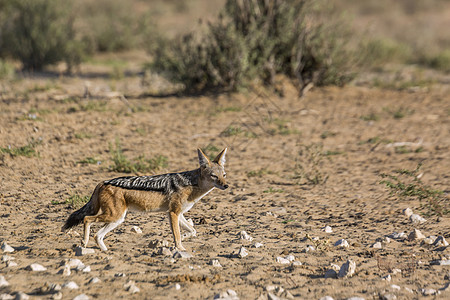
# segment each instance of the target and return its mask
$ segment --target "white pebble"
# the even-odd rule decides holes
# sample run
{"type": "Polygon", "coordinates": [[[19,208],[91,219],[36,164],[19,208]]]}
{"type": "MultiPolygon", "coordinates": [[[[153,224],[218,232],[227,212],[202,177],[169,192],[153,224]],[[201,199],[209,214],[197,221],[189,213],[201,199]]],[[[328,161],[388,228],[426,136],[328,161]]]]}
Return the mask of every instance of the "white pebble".
{"type": "Polygon", "coordinates": [[[325,233],[332,233],[333,231],[331,227],[329,226],[325,226],[323,229],[325,233]]]}
{"type": "Polygon", "coordinates": [[[2,252],[11,253],[15,251],[14,248],[9,245],[5,242],[3,242],[1,246],[1,249],[4,251],[2,252]]]}
{"type": "Polygon", "coordinates": [[[4,277],[5,276],[0,275],[0,287],[6,286],[10,285],[9,284],[4,277]]]}
{"type": "Polygon", "coordinates": [[[245,249],[247,248],[241,247],[238,252],[237,256],[240,258],[243,258],[249,255],[248,251],[245,249]]]}
{"type": "Polygon", "coordinates": [[[71,274],[71,270],[69,265],[67,263],[64,267],[64,268],[59,271],[58,270],[58,274],[62,274],[64,276],[70,276],[71,274]]]}
{"type": "Polygon", "coordinates": [[[414,224],[421,224],[427,221],[425,220],[427,219],[425,219],[419,215],[415,214],[410,215],[410,221],[414,224]]]}
{"type": "Polygon", "coordinates": [[[347,248],[349,247],[349,243],[344,239],[341,239],[337,241],[334,245],[334,246],[339,247],[347,248]]]}
{"type": "Polygon", "coordinates": [[[253,244],[254,249],[255,248],[259,248],[263,246],[263,244],[259,242],[257,242],[253,244]]]}
{"type": "Polygon", "coordinates": [[[85,266],[81,271],[85,273],[91,272],[91,267],[89,266],[85,266]]]}
{"type": "Polygon", "coordinates": [[[408,235],[408,238],[410,241],[422,239],[425,239],[425,236],[419,231],[421,230],[415,229],[408,235]]]}
{"type": "Polygon", "coordinates": [[[79,287],[74,281],[70,281],[65,283],[62,285],[62,288],[73,289],[78,289],[79,287]]]}
{"type": "Polygon", "coordinates": [[[176,283],[174,287],[175,287],[176,290],[180,290],[181,288],[180,284],[176,283]]]}
{"type": "Polygon", "coordinates": [[[72,258],[67,261],[67,262],[64,261],[60,264],[65,265],[65,264],[69,265],[70,268],[76,268],[80,265],[84,265],[81,260],[73,258],[72,258]]]}
{"type": "Polygon", "coordinates": [[[421,293],[425,296],[436,295],[440,294],[440,292],[434,289],[428,288],[426,289],[421,289],[421,293]]]}
{"type": "Polygon", "coordinates": [[[277,262],[281,264],[289,264],[290,262],[291,261],[287,259],[282,257],[278,256],[276,259],[277,262]]]}
{"type": "Polygon", "coordinates": [[[356,264],[354,261],[350,260],[347,261],[347,262],[342,265],[337,276],[341,278],[346,277],[352,277],[354,274],[356,270],[356,264]]]}
{"type": "Polygon", "coordinates": [[[393,280],[392,279],[392,278],[390,274],[387,275],[381,278],[384,280],[389,281],[393,280]]]}
{"type": "Polygon", "coordinates": [[[252,238],[246,231],[241,231],[239,235],[240,237],[240,239],[244,240],[251,241],[253,240],[253,236],[252,238]]]}
{"type": "Polygon", "coordinates": [[[377,249],[381,249],[382,247],[382,246],[381,242],[377,242],[373,244],[372,247],[372,248],[377,249]]]}
{"type": "Polygon", "coordinates": [[[91,284],[93,284],[101,282],[101,281],[98,277],[94,277],[90,279],[88,283],[91,284]]]}
{"type": "Polygon", "coordinates": [[[407,217],[410,217],[413,213],[412,209],[411,208],[407,208],[403,210],[403,214],[407,217]]]}
{"type": "Polygon", "coordinates": [[[325,297],[321,297],[320,300],[335,300],[330,296],[323,296],[325,297]]]}
{"type": "Polygon", "coordinates": [[[174,253],[173,258],[175,258],[188,259],[193,257],[193,255],[188,252],[184,251],[178,251],[174,253]]]}
{"type": "Polygon", "coordinates": [[[397,285],[393,284],[389,287],[391,287],[391,289],[399,291],[401,290],[401,287],[397,285]]]}
{"type": "Polygon", "coordinates": [[[222,266],[219,261],[220,260],[214,259],[212,260],[211,260],[210,264],[215,267],[222,267],[222,266]]]}
{"type": "Polygon", "coordinates": [[[11,256],[7,255],[3,255],[2,258],[2,262],[6,262],[10,261],[15,260],[15,258],[11,256]]]}
{"type": "Polygon", "coordinates": [[[310,245],[307,245],[303,251],[301,251],[305,253],[309,252],[312,252],[316,250],[314,246],[310,245]]]}
{"type": "Polygon", "coordinates": [[[18,264],[16,262],[12,261],[7,261],[6,266],[7,264],[7,267],[11,268],[12,267],[16,267],[18,264]]]}
{"type": "Polygon", "coordinates": [[[72,299],[75,300],[89,300],[89,296],[88,296],[85,294],[81,294],[72,299]]]}
{"type": "Polygon", "coordinates": [[[35,263],[30,265],[26,268],[29,270],[36,272],[46,271],[48,269],[43,266],[39,264],[35,263]]]}
{"type": "Polygon", "coordinates": [[[142,234],[142,230],[137,226],[132,226],[131,228],[131,232],[138,234],[142,234]]]}
{"type": "Polygon", "coordinates": [[[395,239],[404,239],[406,238],[406,234],[403,232],[397,233],[399,232],[395,232],[393,233],[388,237],[395,239]]]}

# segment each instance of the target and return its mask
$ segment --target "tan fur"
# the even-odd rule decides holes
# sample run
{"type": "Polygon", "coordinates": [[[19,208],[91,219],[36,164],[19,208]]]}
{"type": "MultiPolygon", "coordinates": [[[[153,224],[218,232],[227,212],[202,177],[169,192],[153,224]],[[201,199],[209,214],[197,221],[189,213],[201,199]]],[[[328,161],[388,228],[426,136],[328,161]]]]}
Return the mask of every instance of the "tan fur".
{"type": "Polygon", "coordinates": [[[91,198],[94,215],[88,215],[84,217],[84,234],[83,243],[85,248],[88,244],[90,231],[90,227],[92,223],[105,223],[106,225],[97,233],[96,238],[97,243],[102,250],[106,250],[103,240],[104,235],[122,222],[128,210],[135,210],[151,212],[168,212],[171,229],[176,247],[181,250],[185,250],[181,242],[180,223],[184,229],[188,229],[195,237],[195,231],[192,226],[188,224],[183,215],[183,208],[187,211],[203,196],[216,187],[223,189],[228,187],[225,180],[223,166],[225,159],[226,148],[212,162],[199,150],[199,154],[201,166],[199,170],[198,185],[194,186],[188,186],[173,194],[167,195],[157,191],[139,190],[133,190],[105,184],[101,183],[97,185],[91,198]],[[215,181],[211,179],[213,173],[218,177],[215,181]],[[202,160],[207,161],[202,166],[202,160]]]}

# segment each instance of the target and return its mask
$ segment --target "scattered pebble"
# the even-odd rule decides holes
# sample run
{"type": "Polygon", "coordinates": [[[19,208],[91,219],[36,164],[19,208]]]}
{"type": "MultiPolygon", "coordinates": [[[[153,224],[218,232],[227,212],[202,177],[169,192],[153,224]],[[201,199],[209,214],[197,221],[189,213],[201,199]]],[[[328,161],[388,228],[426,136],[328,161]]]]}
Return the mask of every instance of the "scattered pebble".
{"type": "Polygon", "coordinates": [[[401,287],[397,285],[393,284],[390,286],[392,290],[395,290],[400,291],[401,289],[401,287]]]}
{"type": "Polygon", "coordinates": [[[339,247],[347,248],[349,247],[349,243],[344,239],[341,239],[337,241],[334,245],[334,246],[339,247]]]}
{"type": "Polygon", "coordinates": [[[12,267],[16,267],[18,264],[16,262],[12,261],[7,261],[6,266],[10,268],[12,267]]]}
{"type": "Polygon", "coordinates": [[[30,299],[30,296],[23,292],[19,291],[20,292],[17,292],[15,296],[15,300],[26,300],[30,299]]]}
{"type": "Polygon", "coordinates": [[[407,208],[403,210],[403,214],[407,217],[410,217],[413,213],[412,209],[411,208],[407,208]]]}
{"type": "Polygon", "coordinates": [[[409,216],[410,220],[413,224],[421,224],[426,222],[426,219],[425,219],[419,215],[415,214],[413,214],[409,216]]]}
{"type": "Polygon", "coordinates": [[[391,270],[392,274],[394,275],[402,273],[402,270],[397,268],[395,268],[391,270]]]}
{"type": "Polygon", "coordinates": [[[79,295],[72,299],[75,300],[89,300],[89,296],[85,294],[81,294],[79,295]]]}
{"type": "Polygon", "coordinates": [[[388,237],[399,240],[404,239],[406,238],[406,234],[404,232],[400,232],[400,233],[395,232],[393,233],[388,237]]]}
{"type": "Polygon", "coordinates": [[[422,239],[425,239],[425,236],[419,231],[421,230],[415,229],[408,235],[408,238],[410,241],[422,239]]]}
{"type": "Polygon", "coordinates": [[[78,289],[79,287],[74,281],[70,281],[65,283],[60,287],[64,288],[73,289],[78,289]]]}
{"type": "Polygon", "coordinates": [[[302,251],[303,253],[312,252],[316,250],[314,246],[310,245],[307,245],[303,251],[302,251]]]}
{"type": "Polygon", "coordinates": [[[294,266],[300,266],[303,264],[299,261],[293,261],[292,264],[294,266]]]}
{"type": "Polygon", "coordinates": [[[254,243],[252,247],[257,248],[259,248],[263,246],[263,244],[259,242],[255,242],[257,243],[254,243]]]}
{"type": "Polygon", "coordinates": [[[70,276],[71,274],[71,270],[69,265],[67,263],[63,268],[59,270],[57,274],[62,274],[64,276],[70,276]]]}
{"type": "Polygon", "coordinates": [[[234,290],[228,289],[227,291],[223,291],[218,294],[217,293],[214,297],[214,299],[221,300],[239,300],[239,298],[237,294],[234,290]]]}
{"type": "Polygon", "coordinates": [[[285,258],[278,256],[276,259],[277,262],[281,264],[290,264],[291,261],[285,258]]]}
{"type": "Polygon", "coordinates": [[[325,297],[321,297],[320,300],[335,300],[330,296],[323,296],[325,297]]]}
{"type": "Polygon", "coordinates": [[[238,252],[237,256],[240,258],[243,258],[249,255],[248,251],[245,249],[247,248],[241,247],[238,252]]]}
{"type": "Polygon", "coordinates": [[[149,243],[149,247],[153,249],[161,247],[169,247],[169,242],[165,240],[154,240],[149,243]]]}
{"type": "Polygon", "coordinates": [[[445,239],[444,237],[440,235],[440,236],[437,237],[433,244],[434,246],[438,246],[440,247],[444,246],[445,247],[449,245],[449,244],[445,239]]]}
{"type": "Polygon", "coordinates": [[[356,270],[356,264],[354,261],[350,260],[347,261],[347,262],[342,265],[339,271],[338,276],[340,278],[348,277],[352,277],[356,270]]]}
{"type": "Polygon", "coordinates": [[[396,300],[397,298],[398,297],[394,294],[388,293],[387,294],[383,294],[381,297],[382,300],[396,300]]]}
{"type": "Polygon", "coordinates": [[[30,265],[29,265],[26,269],[36,272],[46,271],[48,269],[43,266],[39,264],[35,263],[30,265]]]}
{"type": "Polygon", "coordinates": [[[142,234],[142,230],[137,226],[132,226],[131,228],[131,232],[138,234],[142,234]]]}
{"type": "Polygon", "coordinates": [[[188,259],[193,257],[193,255],[188,252],[184,251],[176,251],[173,256],[173,258],[175,258],[188,259]]]}
{"type": "Polygon", "coordinates": [[[214,259],[212,260],[211,260],[210,264],[215,267],[222,267],[222,266],[219,261],[220,260],[214,259]]]}
{"type": "Polygon", "coordinates": [[[431,261],[431,263],[429,264],[434,265],[450,265],[450,259],[446,259],[448,260],[437,260],[431,261]]]}
{"type": "Polygon", "coordinates": [[[11,253],[15,251],[14,248],[9,245],[5,242],[3,242],[1,246],[1,248],[3,251],[3,252],[7,253],[11,253]]]}
{"type": "Polygon", "coordinates": [[[91,284],[93,284],[101,282],[101,281],[98,277],[94,277],[90,279],[88,283],[91,284]]]}
{"type": "Polygon", "coordinates": [[[81,260],[75,258],[71,258],[67,261],[63,261],[62,260],[61,265],[67,265],[65,264],[69,265],[70,268],[76,268],[81,265],[84,265],[81,260]]]}
{"type": "Polygon", "coordinates": [[[125,284],[124,285],[125,290],[133,294],[135,293],[139,293],[140,291],[140,290],[136,285],[134,281],[131,280],[129,281],[125,284]]]}
{"type": "Polygon", "coordinates": [[[423,296],[427,296],[436,295],[440,294],[440,292],[434,289],[428,288],[426,289],[421,289],[420,292],[421,292],[423,296]]]}
{"type": "Polygon", "coordinates": [[[323,229],[324,232],[327,233],[332,233],[333,231],[331,227],[329,226],[325,226],[323,229]]]}
{"type": "Polygon", "coordinates": [[[331,268],[326,271],[324,277],[327,278],[338,278],[338,273],[341,267],[335,264],[331,264],[331,268]]]}
{"type": "Polygon", "coordinates": [[[371,247],[375,249],[382,249],[382,243],[381,242],[377,242],[375,243],[371,246],[371,247]]]}
{"type": "Polygon", "coordinates": [[[116,277],[126,277],[126,274],[124,273],[117,273],[113,275],[116,277]]]}
{"type": "Polygon", "coordinates": [[[6,286],[10,285],[9,284],[4,277],[5,276],[0,275],[0,287],[6,286]]]}
{"type": "Polygon", "coordinates": [[[426,237],[423,241],[425,244],[429,244],[430,245],[434,243],[437,238],[437,236],[428,236],[430,237],[426,237]]]}
{"type": "Polygon", "coordinates": [[[75,255],[78,256],[82,256],[90,254],[94,254],[95,253],[95,249],[91,248],[77,247],[75,249],[75,255]]]}
{"type": "Polygon", "coordinates": [[[3,255],[2,258],[2,262],[6,262],[10,261],[15,260],[15,258],[11,256],[7,255],[3,255]]]}
{"type": "Polygon", "coordinates": [[[174,286],[176,290],[180,290],[181,288],[180,284],[176,283],[174,286]]]}
{"type": "Polygon", "coordinates": [[[383,277],[382,276],[382,280],[391,281],[392,279],[391,275],[389,274],[387,275],[383,277]]]}
{"type": "Polygon", "coordinates": [[[91,272],[91,267],[90,266],[86,266],[80,270],[82,271],[80,272],[86,273],[91,272]]]}
{"type": "Polygon", "coordinates": [[[240,239],[244,240],[251,241],[253,240],[253,236],[252,238],[246,231],[241,231],[239,235],[240,237],[240,239]]]}

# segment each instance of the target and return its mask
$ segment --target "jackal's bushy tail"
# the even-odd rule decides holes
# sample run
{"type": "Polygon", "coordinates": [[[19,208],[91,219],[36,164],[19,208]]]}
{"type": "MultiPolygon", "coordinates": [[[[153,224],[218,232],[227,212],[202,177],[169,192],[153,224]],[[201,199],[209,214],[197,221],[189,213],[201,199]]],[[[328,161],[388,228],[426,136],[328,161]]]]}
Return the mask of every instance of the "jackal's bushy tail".
{"type": "Polygon", "coordinates": [[[95,212],[94,203],[97,199],[98,195],[98,190],[100,186],[101,185],[98,185],[95,190],[91,197],[89,202],[87,203],[82,207],[70,215],[61,229],[62,232],[83,222],[85,216],[92,215],[93,215],[97,212],[95,212]]]}

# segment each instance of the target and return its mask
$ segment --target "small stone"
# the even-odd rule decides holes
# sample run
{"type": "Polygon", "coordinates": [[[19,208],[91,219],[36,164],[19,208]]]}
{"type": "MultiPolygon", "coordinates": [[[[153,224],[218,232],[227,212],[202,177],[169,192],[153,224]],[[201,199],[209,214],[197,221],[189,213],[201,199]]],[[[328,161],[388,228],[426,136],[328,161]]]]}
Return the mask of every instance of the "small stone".
{"type": "Polygon", "coordinates": [[[404,239],[406,238],[406,234],[404,232],[400,232],[400,233],[395,232],[393,233],[388,237],[399,240],[404,239]]]}
{"type": "Polygon", "coordinates": [[[422,239],[425,239],[425,237],[419,230],[415,229],[408,235],[408,238],[410,241],[422,239]]]}
{"type": "Polygon", "coordinates": [[[288,255],[284,258],[288,260],[291,262],[295,260],[295,256],[291,254],[288,255]]]}
{"type": "Polygon", "coordinates": [[[392,279],[391,275],[389,274],[387,275],[383,277],[382,276],[382,280],[391,281],[392,279]]]}
{"type": "Polygon", "coordinates": [[[371,247],[375,249],[382,249],[382,245],[381,242],[377,242],[375,243],[371,246],[371,247]]]}
{"type": "Polygon", "coordinates": [[[254,248],[259,248],[263,246],[263,244],[262,243],[257,242],[254,244],[253,245],[254,248]]]}
{"type": "Polygon", "coordinates": [[[54,294],[51,296],[51,299],[56,300],[61,300],[63,296],[64,295],[60,292],[58,292],[54,294]]]}
{"type": "Polygon", "coordinates": [[[290,264],[290,260],[287,259],[282,257],[278,256],[276,259],[277,262],[281,264],[290,264]]]}
{"type": "Polygon", "coordinates": [[[293,261],[292,264],[294,266],[300,266],[303,264],[299,261],[293,261]]]}
{"type": "Polygon", "coordinates": [[[356,264],[354,261],[350,260],[347,261],[347,262],[342,265],[339,271],[338,276],[340,278],[348,277],[352,277],[354,274],[356,270],[356,264]]]}
{"type": "Polygon", "coordinates": [[[335,300],[330,296],[323,296],[325,297],[321,297],[320,300],[335,300]]]}
{"type": "Polygon", "coordinates": [[[433,245],[436,246],[440,247],[444,246],[445,247],[449,245],[449,244],[445,239],[443,236],[438,236],[434,242],[433,245]]]}
{"type": "Polygon", "coordinates": [[[427,219],[425,219],[419,215],[415,214],[410,215],[410,221],[414,224],[421,224],[427,221],[425,220],[427,219]]]}
{"type": "Polygon", "coordinates": [[[89,266],[85,266],[81,271],[84,273],[92,272],[91,271],[91,267],[89,266]]]}
{"type": "Polygon", "coordinates": [[[397,268],[395,268],[391,270],[393,275],[399,274],[402,273],[402,270],[397,268]]]}
{"type": "Polygon", "coordinates": [[[71,274],[71,270],[69,265],[67,264],[63,267],[65,268],[60,269],[57,274],[62,274],[64,276],[70,276],[71,274]]]}
{"type": "Polygon", "coordinates": [[[446,260],[435,260],[430,263],[432,265],[450,265],[450,259],[446,260]]]}
{"type": "Polygon", "coordinates": [[[131,280],[129,281],[125,284],[124,285],[125,290],[133,294],[135,293],[139,293],[140,291],[140,290],[136,285],[134,281],[131,280]]]}
{"type": "Polygon", "coordinates": [[[7,261],[6,266],[10,268],[12,267],[16,267],[18,264],[16,262],[12,261],[7,261]]]}
{"type": "Polygon", "coordinates": [[[325,233],[332,233],[333,231],[331,227],[329,226],[325,226],[323,229],[325,233]]]}
{"type": "Polygon", "coordinates": [[[10,300],[15,299],[14,296],[4,293],[5,294],[0,294],[0,300],[10,300]]]}
{"type": "Polygon", "coordinates": [[[338,273],[335,270],[331,269],[327,269],[329,270],[325,271],[324,278],[336,278],[338,277],[338,273]]]}
{"type": "Polygon", "coordinates": [[[310,245],[308,245],[305,247],[306,248],[302,250],[303,253],[312,252],[314,252],[316,250],[314,246],[310,245]]]}
{"type": "Polygon", "coordinates": [[[76,268],[81,265],[84,265],[81,260],[74,258],[72,258],[67,261],[63,261],[62,260],[61,265],[67,265],[65,264],[69,265],[70,268],[76,268]]]}
{"type": "Polygon", "coordinates": [[[4,277],[5,276],[0,275],[0,287],[6,286],[10,285],[9,284],[4,277]]]}
{"type": "Polygon", "coordinates": [[[180,290],[181,288],[180,284],[176,283],[174,287],[175,287],[176,290],[180,290]]]}
{"type": "Polygon", "coordinates": [[[272,209],[270,209],[270,212],[273,214],[281,215],[282,214],[286,214],[287,212],[286,208],[282,207],[276,207],[272,209]]]}
{"type": "Polygon", "coordinates": [[[82,256],[90,254],[94,254],[95,253],[95,249],[89,248],[80,247],[76,247],[75,250],[75,255],[78,256],[82,256]]]}
{"type": "Polygon", "coordinates": [[[39,264],[35,263],[30,265],[29,265],[26,269],[36,272],[46,271],[48,269],[43,266],[39,264]]]}
{"type": "Polygon", "coordinates": [[[15,258],[11,256],[7,255],[3,255],[2,258],[2,262],[6,262],[10,261],[15,260],[15,258]]]}
{"type": "Polygon", "coordinates": [[[17,292],[15,296],[15,300],[26,300],[30,299],[30,296],[23,292],[19,291],[20,292],[17,292]]]}
{"type": "Polygon", "coordinates": [[[423,241],[423,243],[430,245],[432,245],[435,241],[437,238],[437,236],[428,236],[430,237],[426,237],[423,241]]]}
{"type": "Polygon", "coordinates": [[[193,255],[188,252],[184,251],[178,251],[174,253],[173,258],[177,259],[178,258],[184,259],[188,259],[193,257],[193,255]]]}
{"type": "Polygon", "coordinates": [[[241,247],[238,252],[237,256],[240,258],[243,258],[249,255],[248,251],[245,249],[247,248],[241,247]]]}
{"type": "Polygon", "coordinates": [[[131,228],[131,232],[138,234],[142,234],[142,230],[137,226],[132,226],[131,228]]]}
{"type": "Polygon", "coordinates": [[[389,244],[391,242],[391,238],[387,237],[384,237],[383,240],[384,243],[389,244]]]}
{"type": "Polygon", "coordinates": [[[79,287],[74,281],[70,281],[65,283],[62,285],[62,288],[73,289],[78,289],[79,287]]]}
{"type": "Polygon", "coordinates": [[[154,240],[149,243],[149,247],[153,249],[160,247],[169,247],[169,242],[165,240],[154,240]]]}
{"type": "Polygon", "coordinates": [[[1,248],[3,251],[3,252],[7,253],[11,253],[15,251],[16,250],[5,242],[3,242],[1,246],[1,248]]]}
{"type": "Polygon", "coordinates": [[[440,294],[440,292],[434,289],[428,288],[426,289],[422,289],[419,291],[423,294],[421,295],[428,296],[440,294]]]}
{"type": "Polygon", "coordinates": [[[404,289],[408,292],[412,294],[415,292],[410,288],[406,287],[404,289]]]}
{"type": "Polygon", "coordinates": [[[395,290],[400,291],[401,289],[401,287],[397,285],[393,284],[390,286],[392,290],[395,290]]]}
{"type": "Polygon", "coordinates": [[[162,247],[160,248],[159,249],[158,253],[159,255],[168,256],[173,256],[174,253],[168,248],[166,247],[162,247]]]}
{"type": "Polygon", "coordinates": [[[210,264],[215,267],[222,267],[222,266],[219,261],[220,260],[214,259],[212,260],[211,260],[210,264]]]}
{"type": "Polygon", "coordinates": [[[339,247],[347,248],[349,247],[349,243],[344,239],[341,239],[337,241],[334,245],[334,246],[339,247]]]}
{"type": "Polygon", "coordinates": [[[124,273],[117,273],[113,275],[116,277],[126,277],[126,274],[124,273]]]}
{"type": "Polygon", "coordinates": [[[407,208],[403,210],[403,214],[407,217],[410,217],[413,213],[412,209],[411,208],[407,208]]]}
{"type": "Polygon", "coordinates": [[[253,239],[246,231],[241,231],[239,235],[240,237],[240,239],[250,241],[254,240],[253,239]]]}
{"type": "Polygon", "coordinates": [[[91,284],[93,284],[101,282],[101,281],[98,277],[94,277],[90,279],[88,283],[91,284]]]}
{"type": "Polygon", "coordinates": [[[81,294],[79,295],[72,299],[75,300],[89,300],[89,296],[85,294],[81,294]]]}
{"type": "Polygon", "coordinates": [[[388,293],[381,296],[383,297],[380,297],[384,300],[396,300],[397,298],[397,296],[393,294],[388,293]]]}

